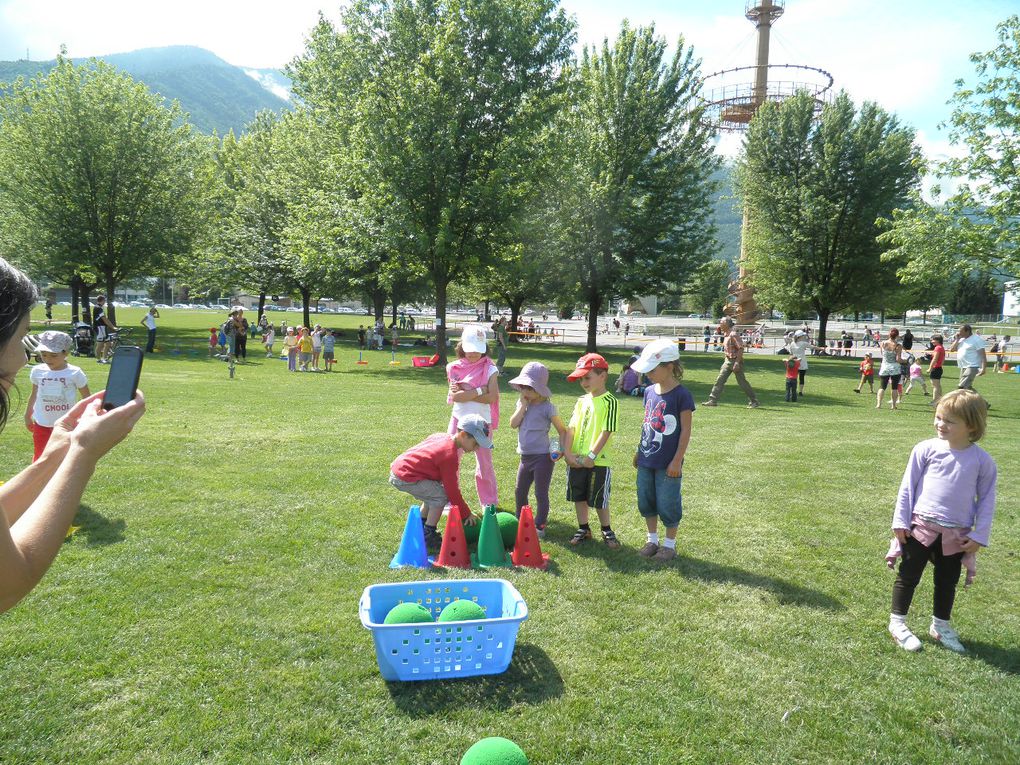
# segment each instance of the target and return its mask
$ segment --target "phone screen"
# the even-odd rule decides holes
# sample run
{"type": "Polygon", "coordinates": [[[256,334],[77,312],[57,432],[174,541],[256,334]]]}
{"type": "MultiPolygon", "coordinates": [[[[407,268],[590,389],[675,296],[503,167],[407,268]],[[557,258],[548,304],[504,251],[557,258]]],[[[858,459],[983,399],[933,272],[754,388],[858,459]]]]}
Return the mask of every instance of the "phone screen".
{"type": "Polygon", "coordinates": [[[120,346],[114,351],[103,404],[103,408],[107,410],[121,406],[134,399],[139,381],[143,355],[142,350],[136,346],[120,346]]]}

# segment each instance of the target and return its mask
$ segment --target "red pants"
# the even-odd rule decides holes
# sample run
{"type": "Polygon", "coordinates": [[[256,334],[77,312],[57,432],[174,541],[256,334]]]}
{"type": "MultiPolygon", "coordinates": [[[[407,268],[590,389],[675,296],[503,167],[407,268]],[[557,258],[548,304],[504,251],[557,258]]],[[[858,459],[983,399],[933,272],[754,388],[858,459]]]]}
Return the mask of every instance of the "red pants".
{"type": "Polygon", "coordinates": [[[42,454],[50,438],[53,428],[42,426],[33,422],[33,435],[34,451],[33,462],[37,461],[42,454]]]}

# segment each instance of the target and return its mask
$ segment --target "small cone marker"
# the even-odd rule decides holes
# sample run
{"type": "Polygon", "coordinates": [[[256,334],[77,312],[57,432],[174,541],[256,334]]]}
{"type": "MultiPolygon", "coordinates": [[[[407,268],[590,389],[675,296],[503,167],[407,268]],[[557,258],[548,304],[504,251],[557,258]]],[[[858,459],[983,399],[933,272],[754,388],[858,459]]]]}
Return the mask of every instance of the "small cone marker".
{"type": "Polygon", "coordinates": [[[540,544],[530,505],[525,505],[521,510],[516,541],[512,555],[512,561],[515,566],[536,568],[544,570],[548,568],[549,560],[548,555],[541,552],[540,544]]]}
{"type": "Polygon", "coordinates": [[[428,557],[424,535],[424,527],[418,505],[411,505],[406,524],[398,550],[390,564],[390,568],[410,567],[425,568],[430,568],[431,564],[428,557]]]}
{"type": "Polygon", "coordinates": [[[359,357],[357,362],[355,363],[358,365],[367,365],[368,363],[367,361],[363,360],[362,356],[363,352],[362,350],[359,350],[359,357]]]}
{"type": "Polygon", "coordinates": [[[477,553],[472,559],[473,564],[478,568],[507,567],[511,566],[510,556],[505,549],[496,515],[495,507],[491,505],[486,507],[482,518],[477,553]]]}
{"type": "Polygon", "coordinates": [[[471,562],[468,552],[467,543],[460,508],[455,505],[450,509],[443,535],[441,550],[433,565],[437,567],[464,568],[471,568],[471,562]]]}

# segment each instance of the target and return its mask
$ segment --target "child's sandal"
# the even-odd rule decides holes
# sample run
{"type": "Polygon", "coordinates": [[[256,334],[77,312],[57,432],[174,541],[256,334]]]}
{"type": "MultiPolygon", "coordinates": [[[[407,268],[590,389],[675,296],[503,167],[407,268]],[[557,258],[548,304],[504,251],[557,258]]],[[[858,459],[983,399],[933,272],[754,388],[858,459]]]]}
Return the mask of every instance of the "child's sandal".
{"type": "Polygon", "coordinates": [[[569,541],[569,544],[576,546],[592,538],[592,535],[590,529],[577,528],[577,530],[569,541]]]}
{"type": "Polygon", "coordinates": [[[602,536],[605,544],[611,549],[617,549],[622,546],[615,533],[612,529],[602,531],[602,536]]]}

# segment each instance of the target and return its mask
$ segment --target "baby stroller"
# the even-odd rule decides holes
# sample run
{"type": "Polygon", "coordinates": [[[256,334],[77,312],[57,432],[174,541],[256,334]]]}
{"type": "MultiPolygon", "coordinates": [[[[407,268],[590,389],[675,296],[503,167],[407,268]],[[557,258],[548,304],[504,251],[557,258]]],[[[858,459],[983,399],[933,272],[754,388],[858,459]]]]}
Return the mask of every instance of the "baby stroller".
{"type": "Polygon", "coordinates": [[[76,326],[72,336],[73,344],[72,355],[77,356],[91,356],[93,353],[93,332],[92,327],[88,324],[80,321],[76,326]]]}

